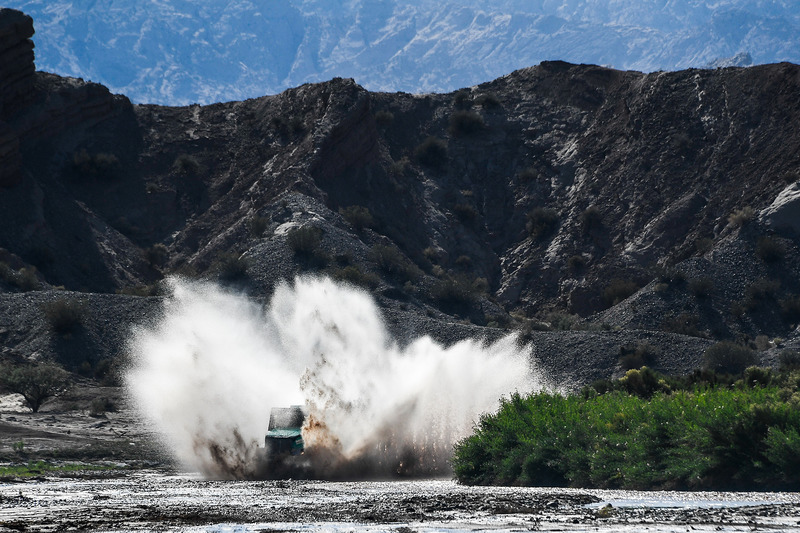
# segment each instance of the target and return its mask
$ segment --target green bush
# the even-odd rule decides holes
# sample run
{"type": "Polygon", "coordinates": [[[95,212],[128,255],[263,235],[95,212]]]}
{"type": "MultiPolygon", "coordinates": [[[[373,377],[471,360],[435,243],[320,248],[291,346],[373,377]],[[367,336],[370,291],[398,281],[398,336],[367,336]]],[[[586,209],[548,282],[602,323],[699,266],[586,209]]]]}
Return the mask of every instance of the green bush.
{"type": "Polygon", "coordinates": [[[0,387],[10,392],[21,394],[29,408],[34,412],[38,412],[43,403],[67,390],[70,384],[69,374],[61,368],[52,364],[40,364],[15,367],[7,365],[0,366],[0,387]]]}
{"type": "MultiPolygon", "coordinates": [[[[648,369],[631,370],[620,380],[595,384],[578,395],[565,396],[540,391],[525,397],[515,393],[502,401],[498,413],[482,416],[473,434],[456,444],[452,461],[456,479],[465,484],[499,484],[638,489],[743,489],[794,490],[800,486],[800,410],[794,408],[778,386],[761,384],[769,371],[751,370],[757,386],[712,384],[666,378],[648,369]]],[[[789,392],[797,393],[796,383],[790,386],[789,392]]]]}
{"type": "Polygon", "coordinates": [[[344,208],[340,208],[339,213],[357,232],[361,232],[366,228],[374,228],[375,224],[375,221],[369,209],[366,207],[355,205],[344,208]]]}
{"type": "Polygon", "coordinates": [[[703,360],[703,365],[705,369],[718,373],[724,373],[736,375],[742,374],[746,368],[757,364],[757,358],[754,351],[747,347],[728,341],[721,341],[710,346],[705,350],[703,360]]]}
{"type": "Polygon", "coordinates": [[[545,240],[555,232],[559,223],[559,215],[554,209],[542,207],[537,207],[530,211],[527,215],[526,229],[533,239],[537,241],[545,240]]]}
{"type": "Polygon", "coordinates": [[[431,288],[431,296],[433,300],[445,309],[457,311],[471,307],[477,299],[481,291],[481,282],[476,285],[475,280],[470,279],[465,275],[456,275],[454,276],[448,276],[444,279],[437,280],[431,288]]]}
{"type": "Polygon", "coordinates": [[[778,358],[779,366],[779,370],[782,372],[786,372],[800,370],[800,351],[787,349],[781,351],[778,358]]]}
{"type": "Polygon", "coordinates": [[[517,176],[520,182],[530,182],[535,181],[539,178],[540,174],[538,170],[534,167],[528,167],[518,172],[517,176]]]}
{"type": "Polygon", "coordinates": [[[790,295],[780,301],[780,306],[781,312],[785,319],[791,322],[795,322],[800,320],[800,295],[790,295]]]}
{"type": "Polygon", "coordinates": [[[645,342],[634,345],[625,345],[620,347],[620,354],[618,360],[621,368],[625,370],[635,369],[639,369],[645,366],[651,366],[656,363],[660,353],[659,349],[645,342]]]}
{"type": "Polygon", "coordinates": [[[458,91],[454,94],[453,101],[453,106],[457,109],[469,109],[472,105],[472,100],[470,90],[463,89],[458,91]]]}
{"type": "Polygon", "coordinates": [[[662,322],[661,329],[668,332],[697,337],[704,337],[698,326],[700,321],[700,316],[694,313],[686,312],[682,312],[676,315],[671,313],[665,316],[662,322]]]}
{"type": "Polygon", "coordinates": [[[773,263],[778,262],[784,259],[786,252],[784,245],[778,240],[772,237],[767,236],[759,238],[757,244],[756,253],[759,258],[768,263],[773,263]]]}
{"type": "Polygon", "coordinates": [[[447,162],[448,155],[447,144],[442,140],[432,136],[425,139],[421,144],[417,146],[414,152],[415,159],[421,164],[436,169],[441,169],[447,162]]]}
{"type": "Polygon", "coordinates": [[[450,116],[449,123],[449,131],[452,135],[461,136],[473,135],[481,131],[486,128],[486,124],[481,116],[474,112],[466,110],[460,110],[455,112],[450,116]]]}
{"type": "Polygon", "coordinates": [[[85,303],[77,299],[60,298],[41,304],[41,308],[52,330],[58,334],[65,335],[74,332],[82,323],[85,317],[87,308],[85,303]]]}
{"type": "Polygon", "coordinates": [[[577,254],[568,258],[567,263],[568,268],[573,272],[581,272],[585,269],[586,265],[586,260],[581,254],[577,254]]]}
{"type": "Polygon", "coordinates": [[[461,222],[466,225],[471,226],[475,224],[479,217],[479,214],[477,210],[473,205],[466,203],[457,203],[452,207],[452,211],[461,222]]]}

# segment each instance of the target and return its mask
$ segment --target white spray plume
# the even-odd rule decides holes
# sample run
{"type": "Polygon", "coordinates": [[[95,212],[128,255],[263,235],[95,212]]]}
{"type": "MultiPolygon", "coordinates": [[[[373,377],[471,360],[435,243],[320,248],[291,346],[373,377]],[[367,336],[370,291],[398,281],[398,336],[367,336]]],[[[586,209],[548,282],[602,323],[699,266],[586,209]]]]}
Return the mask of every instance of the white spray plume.
{"type": "Polygon", "coordinates": [[[368,294],[325,278],[301,278],[278,286],[266,310],[244,296],[228,292],[215,285],[172,278],[168,282],[173,295],[165,300],[163,316],[154,324],[135,329],[129,344],[133,363],[127,374],[127,388],[144,418],[153,425],[178,460],[210,477],[245,477],[270,476],[256,447],[263,445],[270,408],[303,403],[309,415],[303,432],[307,453],[303,463],[307,474],[326,477],[349,475],[384,475],[397,471],[444,472],[455,441],[467,435],[481,413],[496,410],[500,397],[515,391],[525,392],[540,388],[539,375],[529,358],[529,349],[520,350],[514,335],[488,345],[476,340],[464,340],[446,348],[424,336],[401,348],[388,334],[376,304],[368,294]]]}

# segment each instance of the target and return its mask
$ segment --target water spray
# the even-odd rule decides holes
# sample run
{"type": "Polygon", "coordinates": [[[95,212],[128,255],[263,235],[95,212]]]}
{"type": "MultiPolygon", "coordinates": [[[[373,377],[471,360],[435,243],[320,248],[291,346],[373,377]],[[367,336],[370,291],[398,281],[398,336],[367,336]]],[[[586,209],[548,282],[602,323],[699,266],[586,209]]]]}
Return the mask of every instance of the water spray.
{"type": "Polygon", "coordinates": [[[496,410],[500,398],[515,391],[527,392],[543,386],[526,349],[520,349],[514,334],[489,344],[470,338],[446,347],[424,336],[402,347],[387,332],[378,308],[369,294],[326,278],[299,277],[293,284],[280,283],[266,308],[245,297],[210,283],[169,278],[170,297],[165,299],[163,313],[157,320],[134,330],[128,343],[133,362],[126,376],[126,388],[144,419],[149,422],[181,465],[214,478],[258,478],[285,475],[331,478],[388,476],[399,474],[435,475],[447,473],[453,443],[467,435],[481,413],[496,410]],[[271,407],[302,404],[307,414],[303,430],[305,453],[288,462],[266,455],[264,437],[271,407]]]}

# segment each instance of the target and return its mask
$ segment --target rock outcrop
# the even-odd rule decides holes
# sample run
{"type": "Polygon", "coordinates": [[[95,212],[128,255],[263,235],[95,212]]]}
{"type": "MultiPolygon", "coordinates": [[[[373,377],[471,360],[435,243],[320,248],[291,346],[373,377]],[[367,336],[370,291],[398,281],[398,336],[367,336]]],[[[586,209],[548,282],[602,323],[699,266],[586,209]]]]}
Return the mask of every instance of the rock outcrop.
{"type": "Polygon", "coordinates": [[[33,86],[35,69],[32,37],[34,32],[32,19],[21,12],[11,9],[0,8],[0,187],[13,186],[21,180],[21,155],[19,149],[19,136],[4,122],[11,117],[15,116],[30,98],[33,86]]]}

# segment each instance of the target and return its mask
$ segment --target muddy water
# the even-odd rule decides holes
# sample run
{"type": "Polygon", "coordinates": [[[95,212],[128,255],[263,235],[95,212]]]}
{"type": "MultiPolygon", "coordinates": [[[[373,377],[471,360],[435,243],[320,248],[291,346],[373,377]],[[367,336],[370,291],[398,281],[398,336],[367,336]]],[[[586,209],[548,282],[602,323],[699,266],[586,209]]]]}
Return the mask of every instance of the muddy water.
{"type": "Polygon", "coordinates": [[[22,483],[0,483],[0,532],[13,531],[43,532],[58,531],[174,531],[223,533],[269,531],[399,532],[516,531],[648,531],[750,531],[758,527],[774,531],[800,531],[800,493],[706,493],[603,491],[554,489],[463,487],[446,480],[332,483],[300,481],[237,482],[209,481],[191,474],[173,474],[156,471],[139,471],[89,479],[43,479],[22,483]]]}

